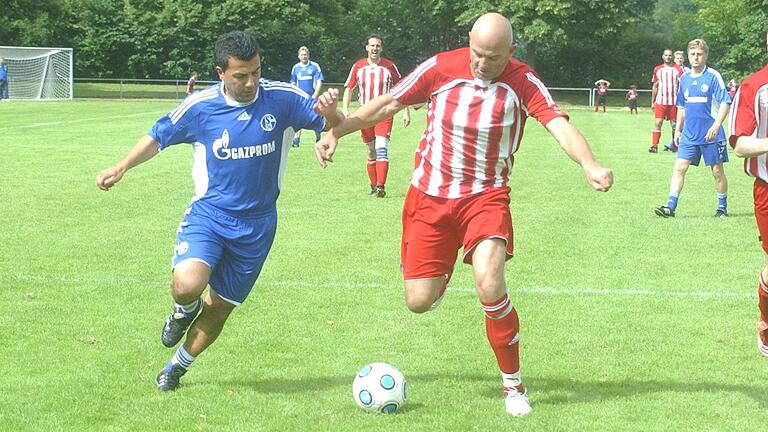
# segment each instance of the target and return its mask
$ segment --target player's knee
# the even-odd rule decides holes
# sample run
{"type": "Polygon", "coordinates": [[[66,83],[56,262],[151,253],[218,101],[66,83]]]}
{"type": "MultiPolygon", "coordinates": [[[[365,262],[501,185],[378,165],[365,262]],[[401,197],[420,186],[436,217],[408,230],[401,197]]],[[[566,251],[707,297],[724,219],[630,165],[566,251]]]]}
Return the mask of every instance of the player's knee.
{"type": "Polygon", "coordinates": [[[423,313],[429,311],[433,302],[434,302],[434,298],[422,295],[415,295],[413,294],[409,295],[407,291],[405,298],[407,308],[412,312],[417,313],[423,313]]]}

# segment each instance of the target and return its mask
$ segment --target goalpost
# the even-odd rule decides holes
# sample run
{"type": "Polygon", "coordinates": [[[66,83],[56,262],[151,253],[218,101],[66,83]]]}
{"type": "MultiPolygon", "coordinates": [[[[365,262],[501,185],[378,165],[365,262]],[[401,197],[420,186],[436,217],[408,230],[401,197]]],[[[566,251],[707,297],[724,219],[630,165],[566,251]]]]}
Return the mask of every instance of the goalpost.
{"type": "Polygon", "coordinates": [[[61,99],[73,99],[73,57],[71,48],[48,48],[0,46],[0,57],[3,57],[8,69],[8,91],[11,99],[33,99],[38,100],[61,99]]]}

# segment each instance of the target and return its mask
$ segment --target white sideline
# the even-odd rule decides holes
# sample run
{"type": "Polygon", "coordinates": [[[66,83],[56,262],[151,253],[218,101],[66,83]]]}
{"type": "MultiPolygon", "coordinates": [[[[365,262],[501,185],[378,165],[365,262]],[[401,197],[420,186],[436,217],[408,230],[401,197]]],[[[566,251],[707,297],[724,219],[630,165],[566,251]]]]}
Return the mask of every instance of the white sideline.
{"type": "MultiPolygon", "coordinates": [[[[755,290],[748,289],[744,292],[713,292],[691,291],[657,291],[642,289],[599,289],[585,288],[521,287],[509,286],[509,293],[513,296],[517,294],[524,294],[558,296],[592,296],[615,297],[649,297],[653,298],[676,297],[680,298],[749,299],[757,298],[755,290]]],[[[48,283],[101,284],[127,284],[166,285],[170,282],[170,278],[153,280],[125,277],[88,278],[39,276],[23,274],[0,275],[0,281],[28,281],[48,283]]],[[[401,289],[402,283],[389,284],[354,282],[322,282],[316,283],[303,280],[262,281],[256,283],[255,291],[261,286],[264,290],[271,286],[291,288],[324,289],[336,288],[351,289],[387,289],[394,288],[401,289]]],[[[474,293],[475,288],[465,287],[449,286],[448,290],[454,292],[461,292],[474,293]]]]}
{"type": "Polygon", "coordinates": [[[2,128],[0,128],[0,131],[29,128],[35,128],[48,126],[68,124],[84,122],[90,122],[95,121],[117,119],[124,118],[139,117],[148,115],[167,114],[168,110],[162,111],[138,113],[122,115],[118,115],[102,117],[90,118],[62,121],[39,123],[35,123],[2,128]]]}

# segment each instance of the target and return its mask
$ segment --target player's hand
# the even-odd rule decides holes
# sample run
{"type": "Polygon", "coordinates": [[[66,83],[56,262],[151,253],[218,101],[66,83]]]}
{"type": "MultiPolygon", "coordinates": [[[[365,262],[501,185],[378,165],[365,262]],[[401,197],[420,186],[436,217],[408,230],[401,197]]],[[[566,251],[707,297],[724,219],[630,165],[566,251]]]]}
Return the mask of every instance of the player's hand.
{"type": "Polygon", "coordinates": [[[587,180],[590,185],[594,190],[605,192],[609,190],[613,184],[613,173],[611,169],[605,168],[596,164],[594,165],[584,167],[584,173],[587,180]]]}
{"type": "Polygon", "coordinates": [[[112,186],[121,180],[125,172],[126,171],[117,167],[111,167],[101,171],[97,176],[96,180],[96,184],[98,188],[104,191],[108,191],[112,186]]]}
{"type": "Polygon", "coordinates": [[[407,127],[410,125],[411,121],[409,113],[406,110],[403,115],[403,127],[407,127]]]}
{"type": "Polygon", "coordinates": [[[338,89],[331,88],[319,95],[315,104],[313,108],[316,113],[325,117],[328,117],[336,114],[339,94],[338,89]]]}
{"type": "Polygon", "coordinates": [[[708,131],[705,137],[705,138],[707,142],[712,142],[717,136],[720,128],[719,126],[715,127],[714,124],[708,131]]]}
{"type": "Polygon", "coordinates": [[[332,158],[337,146],[337,140],[331,131],[328,131],[320,140],[316,142],[314,148],[317,160],[322,168],[326,168],[329,163],[333,162],[332,158]]]}

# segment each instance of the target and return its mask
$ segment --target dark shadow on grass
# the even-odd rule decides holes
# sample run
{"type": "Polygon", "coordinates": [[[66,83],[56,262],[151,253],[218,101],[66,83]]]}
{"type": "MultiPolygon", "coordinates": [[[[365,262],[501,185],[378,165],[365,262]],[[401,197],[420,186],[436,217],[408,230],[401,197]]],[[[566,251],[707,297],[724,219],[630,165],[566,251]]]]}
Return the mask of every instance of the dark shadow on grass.
{"type": "Polygon", "coordinates": [[[531,392],[531,398],[536,404],[549,405],[588,403],[633,397],[663,392],[694,393],[708,393],[724,391],[742,394],[752,399],[764,410],[768,410],[768,400],[765,396],[768,392],[768,384],[745,385],[741,384],[724,384],[720,382],[709,382],[701,381],[693,382],[675,381],[635,380],[602,381],[571,379],[562,379],[529,377],[525,382],[531,392]]]}
{"type": "MultiPolygon", "coordinates": [[[[588,403],[630,398],[662,392],[697,393],[710,393],[714,391],[723,391],[740,393],[752,399],[764,410],[768,410],[768,384],[759,384],[749,385],[699,381],[693,382],[644,380],[640,379],[611,381],[599,381],[583,379],[561,379],[529,376],[524,380],[530,392],[529,396],[535,405],[555,405],[588,403]]],[[[239,379],[210,383],[232,388],[249,388],[260,393],[273,394],[289,394],[323,392],[333,389],[347,391],[351,386],[351,377],[345,376],[304,377],[292,379],[272,378],[245,380],[239,379]]],[[[479,374],[445,375],[433,373],[411,373],[407,377],[411,391],[417,391],[421,383],[445,382],[446,386],[456,386],[457,391],[462,391],[462,383],[488,383],[479,395],[491,399],[498,399],[502,397],[500,385],[496,374],[479,374]]],[[[419,404],[406,405],[407,411],[420,409],[419,404]]],[[[197,385],[209,384],[197,381],[197,385]]]]}

